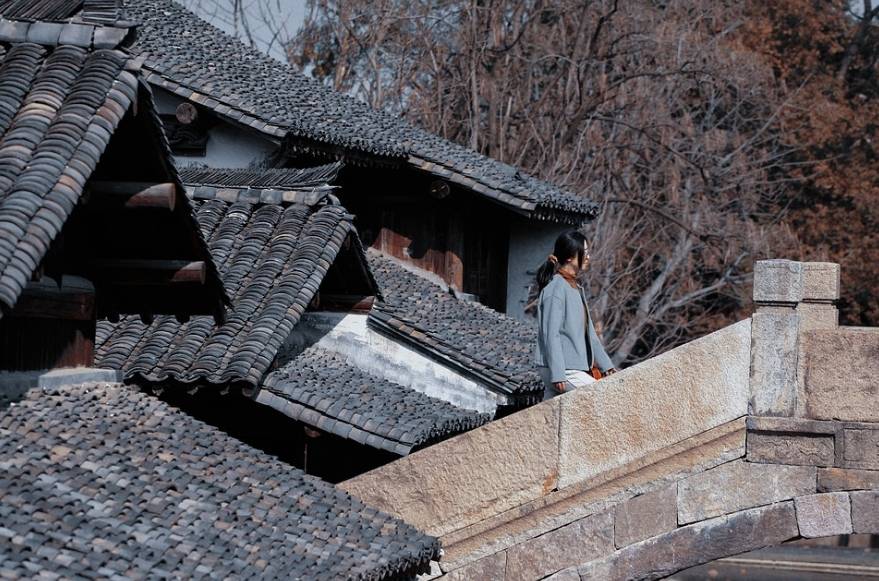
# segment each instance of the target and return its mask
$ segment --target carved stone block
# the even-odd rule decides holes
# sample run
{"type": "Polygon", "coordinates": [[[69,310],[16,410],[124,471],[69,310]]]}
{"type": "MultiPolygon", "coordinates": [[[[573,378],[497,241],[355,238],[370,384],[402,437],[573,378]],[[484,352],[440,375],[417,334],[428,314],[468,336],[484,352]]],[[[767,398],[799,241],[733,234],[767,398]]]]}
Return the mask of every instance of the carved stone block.
{"type": "Polygon", "coordinates": [[[622,547],[673,530],[677,525],[677,487],[673,485],[632,498],[618,505],[614,511],[615,524],[614,529],[614,539],[617,547],[622,547]]]}
{"type": "Polygon", "coordinates": [[[808,301],[834,301],[840,298],[840,265],[836,263],[822,262],[804,262],[802,266],[802,299],[808,301]]]}
{"type": "Polygon", "coordinates": [[[879,491],[850,492],[853,533],[860,533],[879,534],[879,491]]]}
{"type": "Polygon", "coordinates": [[[577,565],[614,551],[613,538],[613,515],[609,511],[582,519],[511,548],[507,550],[506,581],[539,579],[568,567],[577,565]]]}
{"type": "Polygon", "coordinates": [[[754,277],[753,298],[756,303],[787,303],[794,304],[803,299],[803,263],[787,260],[774,259],[757,261],[754,267],[754,277]]]}
{"type": "Polygon", "coordinates": [[[762,307],[752,316],[751,325],[750,413],[758,415],[792,416],[796,407],[797,379],[797,356],[799,329],[798,316],[795,310],[782,307],[762,307]]]}
{"type": "Polygon", "coordinates": [[[879,329],[843,328],[833,330],[805,332],[801,338],[802,344],[803,409],[807,417],[818,419],[869,422],[879,422],[879,329]]]}
{"type": "Polygon", "coordinates": [[[818,492],[824,492],[854,490],[858,490],[879,489],[879,471],[837,468],[827,468],[818,470],[818,492]]]}
{"type": "Polygon", "coordinates": [[[840,492],[801,496],[795,499],[795,504],[798,524],[801,536],[808,538],[813,538],[852,533],[851,506],[848,493],[840,492]]]}
{"type": "Polygon", "coordinates": [[[843,433],[844,443],[844,459],[845,467],[853,468],[874,469],[879,469],[879,430],[865,429],[850,429],[846,428],[843,433]]]}
{"type": "Polygon", "coordinates": [[[747,459],[751,462],[771,463],[806,466],[834,466],[834,439],[832,435],[806,434],[792,434],[773,432],[749,432],[747,438],[747,459]]]}
{"type": "Polygon", "coordinates": [[[682,480],[678,484],[678,523],[685,524],[752,507],[781,501],[800,495],[812,493],[816,490],[816,471],[815,467],[764,464],[737,461],[725,464],[682,480]]]}

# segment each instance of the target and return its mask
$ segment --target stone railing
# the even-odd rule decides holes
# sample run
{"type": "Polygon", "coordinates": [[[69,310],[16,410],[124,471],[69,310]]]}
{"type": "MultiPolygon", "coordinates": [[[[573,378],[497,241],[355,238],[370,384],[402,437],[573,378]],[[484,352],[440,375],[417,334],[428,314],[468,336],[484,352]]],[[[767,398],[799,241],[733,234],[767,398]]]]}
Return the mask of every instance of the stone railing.
{"type": "Polygon", "coordinates": [[[765,261],[755,268],[755,316],[591,385],[434,446],[341,484],[343,488],[441,538],[445,553],[435,573],[453,579],[625,579],[659,578],[693,565],[801,537],[818,537],[856,532],[879,533],[879,438],[877,380],[879,330],[838,328],[835,303],[839,292],[839,268],[833,264],[765,261]]]}

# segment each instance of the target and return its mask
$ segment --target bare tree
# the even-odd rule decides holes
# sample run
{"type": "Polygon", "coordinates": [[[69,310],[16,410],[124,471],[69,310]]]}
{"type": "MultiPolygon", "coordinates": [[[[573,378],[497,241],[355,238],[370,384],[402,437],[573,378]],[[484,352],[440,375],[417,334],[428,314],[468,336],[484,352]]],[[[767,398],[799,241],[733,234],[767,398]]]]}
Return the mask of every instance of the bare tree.
{"type": "Polygon", "coordinates": [[[737,49],[734,34],[743,17],[739,3],[708,0],[651,1],[583,0],[501,2],[488,0],[409,1],[310,0],[310,14],[290,50],[292,59],[339,90],[348,91],[376,107],[396,111],[429,130],[592,197],[605,205],[601,217],[588,229],[593,242],[593,269],[588,279],[604,336],[618,362],[637,361],[731,321],[747,301],[750,265],[769,243],[790,243],[786,231],[775,227],[781,212],[776,198],[784,186],[792,151],[781,143],[779,114],[785,104],[776,90],[771,71],[747,51],[737,49]]]}
{"type": "Polygon", "coordinates": [[[879,50],[876,37],[879,33],[877,29],[877,21],[879,21],[879,4],[874,5],[873,0],[851,0],[849,7],[849,13],[858,23],[851,40],[847,45],[839,69],[838,78],[844,80],[856,54],[860,51],[866,58],[867,64],[865,68],[873,70],[879,59],[879,50]]]}
{"type": "MultiPolygon", "coordinates": [[[[796,239],[780,226],[779,196],[791,174],[791,151],[781,140],[781,114],[785,105],[769,67],[737,44],[736,33],[745,16],[741,3],[730,0],[518,0],[309,0],[304,26],[284,47],[289,60],[316,77],[377,107],[397,113],[426,129],[593,198],[605,206],[600,218],[587,229],[593,245],[593,268],[588,278],[601,333],[618,363],[633,363],[739,318],[748,296],[750,265],[771,243],[776,252],[793,247],[796,239]]],[[[270,0],[223,0],[212,4],[243,38],[254,44],[252,29],[271,30],[273,42],[290,38],[270,0]]]]}
{"type": "Polygon", "coordinates": [[[177,0],[183,5],[211,23],[240,38],[251,46],[281,60],[286,60],[285,50],[298,29],[298,22],[296,18],[295,4],[284,0],[177,0]]]}

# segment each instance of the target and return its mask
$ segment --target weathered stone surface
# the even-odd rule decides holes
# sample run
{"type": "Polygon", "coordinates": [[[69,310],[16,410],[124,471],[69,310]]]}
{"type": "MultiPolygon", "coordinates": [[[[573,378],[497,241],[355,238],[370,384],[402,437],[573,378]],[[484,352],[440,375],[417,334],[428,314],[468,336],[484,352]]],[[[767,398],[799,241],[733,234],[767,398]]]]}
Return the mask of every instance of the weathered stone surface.
{"type": "Polygon", "coordinates": [[[507,557],[506,552],[501,551],[487,557],[483,558],[459,568],[448,572],[445,576],[439,577],[444,581],[457,581],[488,580],[495,580],[500,581],[504,579],[506,567],[507,557]]]}
{"type": "Polygon", "coordinates": [[[801,333],[808,331],[824,329],[836,329],[838,326],[838,310],[833,304],[799,303],[795,309],[799,319],[799,329],[801,333]]]}
{"type": "Polygon", "coordinates": [[[754,264],[754,275],[753,298],[756,303],[796,303],[802,300],[804,287],[803,263],[787,260],[775,259],[758,261],[754,264]]]}
{"type": "Polygon", "coordinates": [[[665,577],[677,571],[716,559],[782,543],[797,536],[797,526],[793,503],[788,501],[772,505],[748,510],[679,528],[671,532],[620,549],[610,557],[581,566],[578,570],[583,580],[610,581],[636,579],[657,579],[665,577]]]}
{"type": "Polygon", "coordinates": [[[609,509],[621,501],[656,489],[663,484],[670,485],[686,475],[700,472],[744,456],[745,450],[745,419],[740,418],[676,444],[654,452],[593,479],[560,490],[442,537],[444,563],[457,566],[528,540],[587,516],[609,509]]]}
{"type": "Polygon", "coordinates": [[[869,469],[879,469],[879,430],[865,429],[845,429],[843,433],[844,447],[844,455],[845,467],[869,469]]]}
{"type": "Polygon", "coordinates": [[[879,534],[879,491],[850,492],[852,523],[853,533],[860,533],[879,534]]]}
{"type": "Polygon", "coordinates": [[[562,396],[561,423],[560,488],[590,478],[747,414],[750,321],[743,321],[630,368],[592,385],[562,396]]]}
{"type": "Polygon", "coordinates": [[[804,262],[802,266],[803,285],[802,290],[802,300],[811,301],[834,301],[840,298],[840,265],[836,263],[822,262],[804,262]]]}
{"type": "Polygon", "coordinates": [[[747,459],[751,462],[773,463],[794,465],[813,466],[832,466],[834,462],[834,437],[830,435],[798,435],[776,432],[749,432],[747,438],[747,459]]]}
{"type": "Polygon", "coordinates": [[[678,482],[678,523],[686,524],[756,506],[765,505],[816,491],[816,468],[803,466],[788,466],[737,461],[725,464],[711,470],[687,478],[678,482]]]}
{"type": "Polygon", "coordinates": [[[675,529],[677,525],[677,485],[672,485],[630,499],[618,505],[614,510],[614,540],[616,547],[622,547],[675,529]]]}
{"type": "Polygon", "coordinates": [[[821,434],[834,435],[838,428],[838,424],[834,422],[791,417],[753,416],[749,416],[746,420],[746,426],[749,431],[780,432],[809,435],[821,434]]]}
{"type": "Polygon", "coordinates": [[[818,491],[823,492],[853,490],[866,490],[875,489],[879,490],[879,471],[837,468],[818,469],[818,491]]]}
{"type": "Polygon", "coordinates": [[[761,307],[752,317],[751,339],[750,398],[750,413],[758,415],[792,416],[795,410],[797,387],[797,356],[799,329],[799,319],[794,309],[779,307],[761,307]]]}
{"type": "Polygon", "coordinates": [[[558,477],[559,407],[561,398],[556,398],[431,447],[339,484],[341,488],[362,499],[368,504],[399,516],[422,530],[438,536],[463,527],[546,494],[556,487],[558,477]]]}
{"type": "Polygon", "coordinates": [[[836,330],[812,331],[803,334],[802,341],[804,412],[808,417],[817,419],[874,422],[879,422],[879,329],[842,328],[836,330]]]}
{"type": "Polygon", "coordinates": [[[842,492],[814,494],[799,497],[795,499],[796,512],[800,535],[807,538],[813,538],[852,533],[851,506],[848,493],[842,492]]]}
{"type": "Polygon", "coordinates": [[[554,574],[544,579],[544,581],[581,581],[581,578],[578,572],[576,567],[570,567],[554,574]]]}
{"type": "Polygon", "coordinates": [[[613,540],[614,532],[613,514],[609,511],[585,518],[526,542],[507,549],[506,581],[528,581],[539,579],[568,567],[575,566],[610,553],[614,550],[613,540]]]}

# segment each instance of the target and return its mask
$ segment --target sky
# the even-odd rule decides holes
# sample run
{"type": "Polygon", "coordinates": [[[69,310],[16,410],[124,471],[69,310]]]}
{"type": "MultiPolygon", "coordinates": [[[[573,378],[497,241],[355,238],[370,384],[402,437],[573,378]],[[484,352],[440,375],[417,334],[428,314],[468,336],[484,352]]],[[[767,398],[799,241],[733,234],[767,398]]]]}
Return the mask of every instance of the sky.
{"type": "Polygon", "coordinates": [[[274,28],[265,24],[267,20],[281,23],[283,34],[288,38],[294,35],[302,25],[306,12],[306,0],[177,0],[182,4],[194,11],[204,19],[231,34],[242,36],[240,25],[236,31],[234,7],[239,1],[250,25],[252,34],[256,47],[281,61],[285,60],[282,46],[276,41],[272,42],[274,28]]]}

